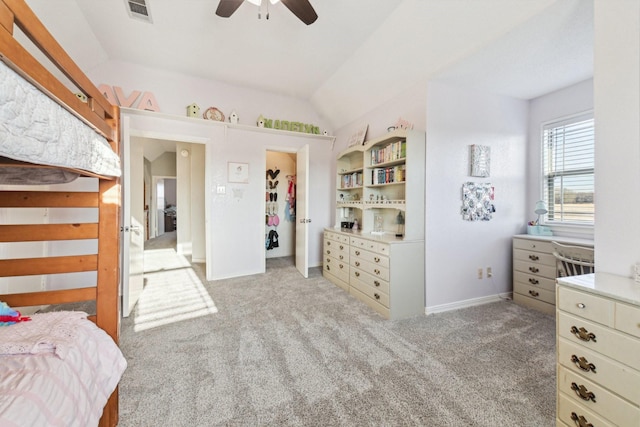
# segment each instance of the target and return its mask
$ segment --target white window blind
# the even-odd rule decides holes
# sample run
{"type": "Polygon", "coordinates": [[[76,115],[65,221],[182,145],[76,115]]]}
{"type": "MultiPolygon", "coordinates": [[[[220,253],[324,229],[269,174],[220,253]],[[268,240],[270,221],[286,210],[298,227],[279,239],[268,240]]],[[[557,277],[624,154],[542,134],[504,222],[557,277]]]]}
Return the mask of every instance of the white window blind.
{"type": "Polygon", "coordinates": [[[543,198],[546,202],[549,211],[545,222],[550,225],[557,224],[575,224],[592,225],[594,221],[594,125],[593,113],[589,113],[549,123],[543,125],[542,157],[543,163],[543,198]]]}

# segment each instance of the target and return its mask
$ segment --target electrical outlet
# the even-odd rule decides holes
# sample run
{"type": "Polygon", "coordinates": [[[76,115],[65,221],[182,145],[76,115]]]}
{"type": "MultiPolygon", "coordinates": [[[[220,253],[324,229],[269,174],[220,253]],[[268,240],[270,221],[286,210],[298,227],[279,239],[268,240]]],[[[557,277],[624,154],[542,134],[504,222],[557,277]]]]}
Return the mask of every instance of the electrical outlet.
{"type": "Polygon", "coordinates": [[[492,276],[492,267],[487,267],[486,271],[487,277],[487,278],[491,278],[492,276]]]}
{"type": "Polygon", "coordinates": [[[482,268],[478,268],[477,272],[478,278],[479,279],[483,279],[483,270],[482,268]]]}

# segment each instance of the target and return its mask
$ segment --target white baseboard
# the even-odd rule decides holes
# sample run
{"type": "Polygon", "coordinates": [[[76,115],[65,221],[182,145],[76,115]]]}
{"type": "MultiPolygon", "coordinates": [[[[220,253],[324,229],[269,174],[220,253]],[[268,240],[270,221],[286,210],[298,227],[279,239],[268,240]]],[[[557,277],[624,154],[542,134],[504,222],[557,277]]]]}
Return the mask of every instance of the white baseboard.
{"type": "Polygon", "coordinates": [[[499,294],[483,297],[465,300],[439,305],[433,306],[429,306],[425,308],[425,313],[426,315],[448,311],[479,305],[495,302],[507,299],[510,300],[512,299],[512,293],[512,292],[499,294]]]}

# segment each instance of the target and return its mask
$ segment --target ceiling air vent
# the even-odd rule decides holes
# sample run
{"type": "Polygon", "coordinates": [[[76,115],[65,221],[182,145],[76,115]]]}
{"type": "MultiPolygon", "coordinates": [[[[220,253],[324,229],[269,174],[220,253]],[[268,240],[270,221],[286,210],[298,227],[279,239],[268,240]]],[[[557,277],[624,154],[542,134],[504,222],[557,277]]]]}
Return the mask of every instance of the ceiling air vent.
{"type": "Polygon", "coordinates": [[[147,4],[147,0],[125,0],[127,7],[128,12],[131,17],[137,19],[142,20],[146,22],[152,22],[151,15],[149,8],[147,4]]]}

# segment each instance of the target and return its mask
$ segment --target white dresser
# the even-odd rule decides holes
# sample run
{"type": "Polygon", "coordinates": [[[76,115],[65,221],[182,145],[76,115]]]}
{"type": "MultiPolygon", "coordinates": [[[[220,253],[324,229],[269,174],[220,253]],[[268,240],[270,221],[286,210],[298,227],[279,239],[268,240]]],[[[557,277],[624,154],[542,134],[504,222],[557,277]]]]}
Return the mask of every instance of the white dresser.
{"type": "Polygon", "coordinates": [[[557,266],[551,243],[553,241],[568,245],[576,245],[593,247],[593,241],[590,240],[557,236],[541,236],[524,234],[513,236],[513,297],[515,302],[551,314],[555,314],[555,280],[558,274],[557,266]]]}
{"type": "Polygon", "coordinates": [[[324,231],[323,266],[323,276],[355,297],[388,319],[395,319],[424,314],[425,305],[424,300],[425,291],[424,268],[424,241],[403,240],[382,236],[375,236],[347,231],[338,231],[330,228],[324,231]]]}
{"type": "Polygon", "coordinates": [[[630,278],[603,273],[557,279],[557,330],[557,426],[568,427],[607,427],[611,426],[630,427],[640,427],[640,286],[630,278]]]}

